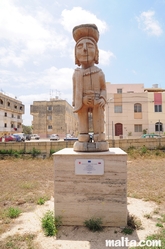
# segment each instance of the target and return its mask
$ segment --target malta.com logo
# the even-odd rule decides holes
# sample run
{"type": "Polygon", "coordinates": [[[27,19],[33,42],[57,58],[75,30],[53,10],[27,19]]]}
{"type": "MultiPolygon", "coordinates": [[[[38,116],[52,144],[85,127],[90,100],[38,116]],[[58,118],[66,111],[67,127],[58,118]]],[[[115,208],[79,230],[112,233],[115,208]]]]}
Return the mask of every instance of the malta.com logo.
{"type": "Polygon", "coordinates": [[[143,246],[148,247],[161,248],[161,240],[141,240],[138,242],[135,240],[130,240],[126,237],[121,237],[121,239],[117,240],[105,240],[105,246],[108,247],[117,247],[115,248],[124,247],[138,247],[136,246],[141,247],[145,247],[143,246]]]}

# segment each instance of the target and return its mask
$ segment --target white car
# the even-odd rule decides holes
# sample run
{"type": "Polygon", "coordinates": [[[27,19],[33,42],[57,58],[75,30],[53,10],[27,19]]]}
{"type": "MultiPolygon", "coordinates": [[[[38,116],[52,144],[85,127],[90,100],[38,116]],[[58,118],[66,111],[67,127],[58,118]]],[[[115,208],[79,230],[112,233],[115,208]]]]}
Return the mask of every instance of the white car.
{"type": "Polygon", "coordinates": [[[59,135],[55,134],[51,134],[53,135],[50,135],[50,140],[59,140],[60,139],[59,135]]]}
{"type": "Polygon", "coordinates": [[[41,137],[37,134],[31,134],[31,139],[39,140],[40,138],[41,137]]]}

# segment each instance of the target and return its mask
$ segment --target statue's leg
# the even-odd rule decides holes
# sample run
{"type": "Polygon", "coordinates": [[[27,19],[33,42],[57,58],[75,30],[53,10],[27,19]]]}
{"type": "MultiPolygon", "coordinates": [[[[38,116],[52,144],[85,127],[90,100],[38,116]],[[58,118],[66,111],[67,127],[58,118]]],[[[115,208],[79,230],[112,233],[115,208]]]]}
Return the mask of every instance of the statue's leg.
{"type": "Polygon", "coordinates": [[[104,109],[98,105],[96,105],[95,107],[94,105],[93,112],[93,124],[94,136],[94,140],[95,142],[100,141],[105,141],[104,126],[104,109]]]}
{"type": "Polygon", "coordinates": [[[88,107],[84,105],[79,111],[78,114],[78,122],[79,136],[78,138],[80,142],[88,142],[89,140],[89,136],[88,131],[89,133],[89,127],[88,112],[88,107]]]}

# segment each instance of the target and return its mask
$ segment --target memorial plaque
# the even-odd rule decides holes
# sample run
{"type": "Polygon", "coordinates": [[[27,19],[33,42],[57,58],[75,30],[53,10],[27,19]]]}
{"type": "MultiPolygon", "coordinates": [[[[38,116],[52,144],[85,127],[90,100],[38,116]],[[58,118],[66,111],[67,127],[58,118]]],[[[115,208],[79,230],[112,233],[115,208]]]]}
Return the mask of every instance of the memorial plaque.
{"type": "Polygon", "coordinates": [[[75,174],[78,175],[103,175],[104,173],[104,163],[103,159],[76,159],[75,162],[75,174]]]}

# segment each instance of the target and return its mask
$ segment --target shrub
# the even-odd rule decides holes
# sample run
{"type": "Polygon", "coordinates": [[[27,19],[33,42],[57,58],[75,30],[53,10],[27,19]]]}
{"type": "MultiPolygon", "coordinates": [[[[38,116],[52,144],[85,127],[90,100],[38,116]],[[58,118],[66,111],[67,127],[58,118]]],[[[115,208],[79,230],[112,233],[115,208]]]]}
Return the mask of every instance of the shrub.
{"type": "Polygon", "coordinates": [[[42,219],[42,227],[46,236],[52,236],[56,235],[58,231],[57,228],[61,225],[62,225],[61,217],[60,216],[55,218],[52,211],[47,211],[42,219]]]}
{"type": "Polygon", "coordinates": [[[90,219],[85,221],[84,223],[86,227],[90,230],[94,232],[96,231],[100,231],[103,230],[102,223],[102,222],[101,218],[92,218],[90,219]]]}
{"type": "Polygon", "coordinates": [[[16,218],[20,215],[21,211],[20,209],[11,207],[7,210],[7,217],[10,217],[11,219],[16,218]]]}
{"type": "Polygon", "coordinates": [[[123,228],[121,232],[125,234],[125,235],[129,234],[130,235],[133,233],[134,229],[130,227],[127,227],[123,228]]]}
{"type": "Polygon", "coordinates": [[[41,154],[40,150],[37,150],[37,149],[33,147],[33,149],[29,152],[31,153],[33,157],[35,157],[40,154],[41,154]]]}

